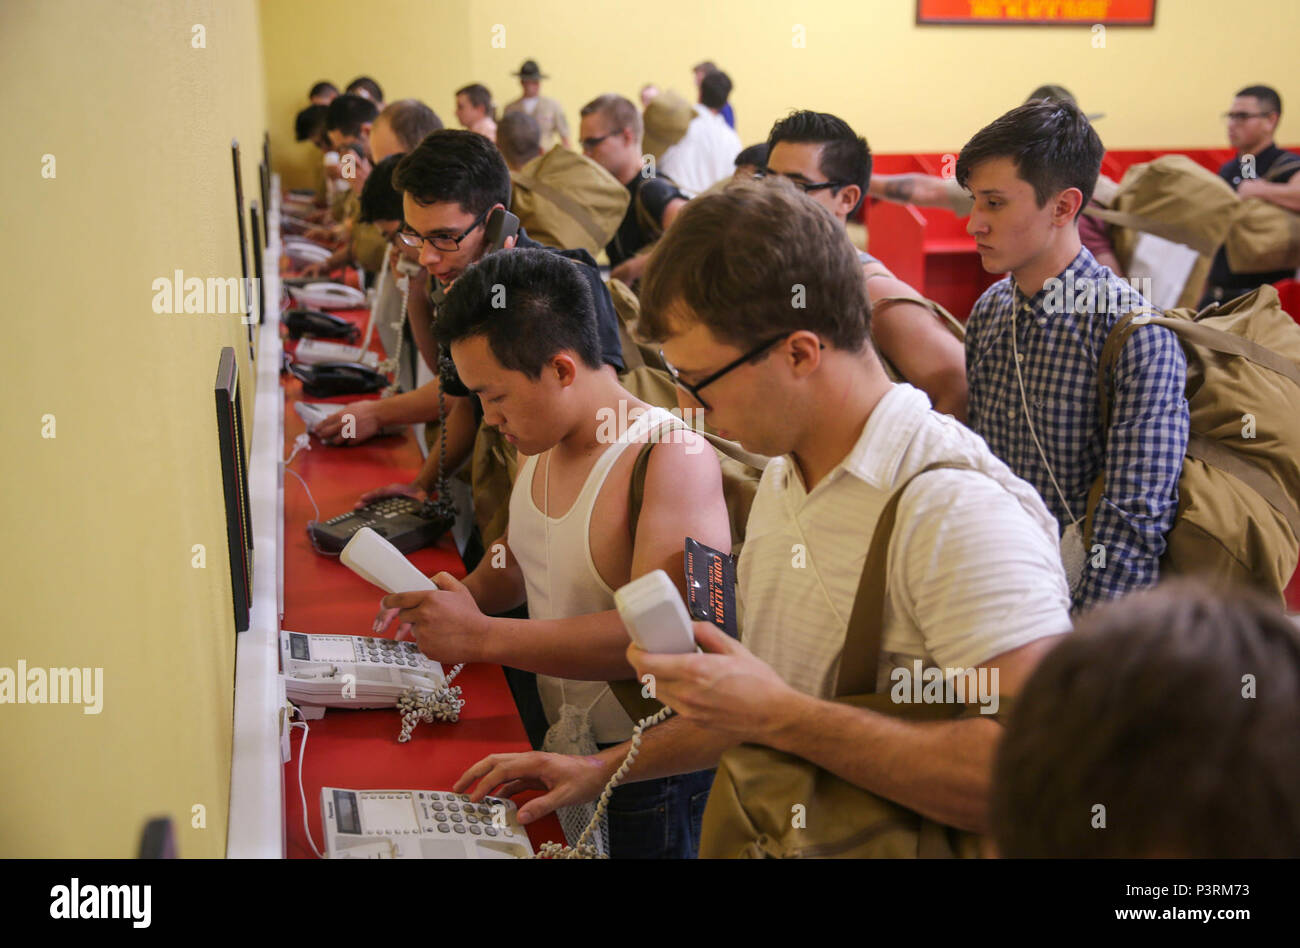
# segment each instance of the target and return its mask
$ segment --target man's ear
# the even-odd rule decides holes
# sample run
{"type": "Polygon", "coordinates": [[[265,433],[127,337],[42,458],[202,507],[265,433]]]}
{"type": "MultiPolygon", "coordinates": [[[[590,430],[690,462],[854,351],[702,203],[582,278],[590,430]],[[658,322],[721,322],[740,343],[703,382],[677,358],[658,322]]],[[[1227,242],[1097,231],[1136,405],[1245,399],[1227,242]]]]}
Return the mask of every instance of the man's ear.
{"type": "Polygon", "coordinates": [[[568,387],[576,380],[577,370],[577,364],[572,355],[567,352],[560,352],[551,359],[550,370],[554,372],[560,387],[568,387]]]}
{"type": "Polygon", "coordinates": [[[822,356],[822,342],[816,334],[807,330],[801,330],[792,334],[784,345],[779,346],[783,356],[791,366],[793,373],[799,378],[806,377],[819,366],[822,356]]]}
{"type": "Polygon", "coordinates": [[[1053,224],[1060,226],[1066,226],[1074,222],[1083,204],[1083,196],[1081,190],[1077,188],[1067,188],[1057,196],[1053,210],[1053,224]]]}
{"type": "Polygon", "coordinates": [[[846,214],[850,214],[858,204],[862,196],[862,190],[858,185],[850,184],[841,189],[838,196],[844,206],[846,214]]]}

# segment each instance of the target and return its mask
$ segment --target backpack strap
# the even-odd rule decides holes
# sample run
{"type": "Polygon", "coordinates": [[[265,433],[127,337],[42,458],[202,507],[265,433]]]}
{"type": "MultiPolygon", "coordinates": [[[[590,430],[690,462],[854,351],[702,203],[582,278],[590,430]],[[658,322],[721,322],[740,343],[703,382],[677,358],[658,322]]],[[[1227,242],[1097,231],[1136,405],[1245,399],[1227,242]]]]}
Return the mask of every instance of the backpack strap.
{"type": "Polygon", "coordinates": [[[1269,170],[1264,176],[1265,181],[1277,183],[1281,181],[1283,173],[1295,171],[1300,165],[1300,155],[1284,151],[1283,155],[1271,165],[1269,170]]]}
{"type": "MultiPolygon", "coordinates": [[[[932,301],[920,296],[900,296],[896,297],[885,297],[871,302],[870,307],[873,315],[881,311],[902,303],[912,303],[928,310],[959,340],[964,341],[965,337],[965,327],[943,307],[932,301]]],[[[867,279],[876,276],[886,276],[886,274],[870,274],[867,279]]]]}
{"type": "Polygon", "coordinates": [[[919,477],[932,471],[944,469],[977,470],[969,465],[956,462],[934,462],[910,477],[890,495],[880,515],[871,539],[846,632],[835,689],[835,697],[875,693],[881,643],[883,632],[889,545],[895,525],[898,505],[905,490],[919,477]]]}
{"type": "Polygon", "coordinates": [[[587,209],[569,195],[522,172],[511,172],[511,180],[521,188],[532,191],[539,196],[549,201],[570,217],[586,231],[599,246],[606,242],[606,235],[587,209]]]}

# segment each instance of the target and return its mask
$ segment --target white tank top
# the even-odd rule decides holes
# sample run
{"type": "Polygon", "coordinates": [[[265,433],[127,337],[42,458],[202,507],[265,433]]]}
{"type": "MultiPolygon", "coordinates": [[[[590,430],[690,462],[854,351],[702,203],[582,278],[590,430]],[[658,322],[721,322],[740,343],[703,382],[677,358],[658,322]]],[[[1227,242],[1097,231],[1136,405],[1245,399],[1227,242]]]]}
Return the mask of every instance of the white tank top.
{"type": "MultiPolygon", "coordinates": [[[[677,419],[667,410],[653,406],[628,427],[626,437],[609,445],[596,461],[573,505],[562,517],[546,517],[533,500],[532,485],[540,455],[528,457],[521,466],[511,494],[509,514],[509,546],[524,575],[530,619],[562,619],[615,609],[613,589],[603,581],[591,557],[590,531],[592,508],[610,471],[625,449],[645,433],[677,419]]],[[[614,743],[629,739],[634,724],[605,683],[569,680],[537,675],[538,690],[549,724],[558,721],[563,704],[574,705],[588,712],[597,743],[614,743]]]]}

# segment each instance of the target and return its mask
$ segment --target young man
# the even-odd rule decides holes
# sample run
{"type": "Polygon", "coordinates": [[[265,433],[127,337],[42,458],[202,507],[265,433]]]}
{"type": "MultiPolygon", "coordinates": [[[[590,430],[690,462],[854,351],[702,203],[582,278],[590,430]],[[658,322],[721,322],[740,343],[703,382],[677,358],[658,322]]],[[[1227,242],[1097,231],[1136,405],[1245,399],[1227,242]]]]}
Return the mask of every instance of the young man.
{"type": "Polygon", "coordinates": [[[330,144],[335,150],[349,144],[358,144],[369,156],[369,139],[373,124],[380,111],[373,101],[357,95],[346,94],[336,98],[327,108],[325,127],[330,144]]]}
{"type": "MultiPolygon", "coordinates": [[[[698,95],[704,78],[711,73],[720,71],[713,61],[704,61],[693,67],[693,77],[698,95]]],[[[735,130],[735,119],[733,106],[728,101],[719,112],[729,127],[735,130]]]]}
{"type": "Polygon", "coordinates": [[[312,105],[328,106],[339,94],[337,87],[329,81],[321,81],[314,84],[309,91],[309,100],[312,105]]]}
{"type": "Polygon", "coordinates": [[[369,136],[372,159],[377,164],[391,155],[409,153],[429,134],[444,127],[442,121],[430,107],[417,99],[403,99],[386,106],[373,122],[369,136]]]}
{"type": "MultiPolygon", "coordinates": [[[[492,249],[484,233],[491,213],[509,204],[511,184],[507,167],[496,148],[482,136],[469,131],[444,129],[429,134],[394,170],[393,185],[403,192],[403,226],[397,239],[415,251],[426,275],[412,278],[410,327],[426,363],[436,372],[439,364],[438,349],[430,328],[437,309],[430,304],[430,289],[435,280],[440,300],[465,270],[492,249]]],[[[425,422],[438,417],[439,382],[433,381],[415,391],[390,398],[352,402],[317,426],[316,433],[330,443],[354,443],[366,440],[386,426],[425,422]]],[[[592,293],[603,357],[611,377],[624,368],[616,312],[590,256],[582,254],[570,263],[585,278],[592,293]]],[[[468,456],[478,428],[474,407],[461,388],[448,389],[448,467],[454,471],[468,456]]],[[[392,484],[362,496],[363,503],[395,494],[424,498],[438,478],[438,455],[432,451],[421,474],[411,484],[392,484]]],[[[505,248],[540,246],[522,233],[505,239],[505,248]]]]}
{"type": "Polygon", "coordinates": [[[732,175],[735,158],[743,146],[735,130],[727,124],[721,114],[732,88],[730,78],[720,70],[706,74],[701,81],[699,101],[695,106],[695,115],[681,140],[671,146],[664,152],[659,163],[664,174],[673,180],[690,196],[702,193],[715,183],[732,175]]]}
{"type": "MultiPolygon", "coordinates": [[[[655,677],[657,696],[680,713],[647,732],[627,779],[638,780],[714,766],[723,749],[746,740],[793,752],[877,794],[952,826],[983,831],[992,755],[1001,728],[986,717],[918,724],[832,702],[845,636],[869,541],[883,506],[900,484],[933,462],[960,461],[976,470],[937,470],[918,477],[902,498],[890,546],[886,615],[878,679],[887,691],[894,667],[986,667],[999,670],[997,693],[1014,696],[1031,667],[1068,625],[1068,596],[1056,548],[1055,523],[1032,488],[1018,479],[964,425],[932,411],[923,392],[889,381],[870,343],[870,313],[858,259],[835,218],[783,180],[744,182],[691,202],[655,250],[643,285],[640,332],[661,342],[687,402],[704,410],[705,420],[749,450],[771,456],[755,498],[739,563],[738,607],[744,645],[699,622],[694,633],[707,654],[651,656],[629,648],[632,666],[655,677]],[[791,306],[790,286],[806,279],[806,307],[791,306]]],[[[493,755],[469,769],[456,784],[480,796],[505,783],[511,792],[540,786],[549,792],[519,810],[525,824],[561,805],[595,798],[626,755],[626,745],[586,758],[541,754],[493,755]]]]}
{"type": "Polygon", "coordinates": [[[1300,854],[1300,748],[1295,726],[1300,717],[1300,629],[1273,604],[1246,592],[1226,598],[1190,580],[1180,580],[1097,609],[1036,670],[1025,686],[996,758],[991,819],[1000,856],[1020,858],[1294,858],[1300,854]]]}
{"type": "MultiPolygon", "coordinates": [[[[634,726],[605,681],[632,677],[625,658],[626,633],[614,605],[613,590],[655,569],[664,569],[684,591],[683,544],[687,535],[727,552],[730,536],[718,458],[702,438],[686,430],[660,427],[675,420],[670,413],[639,401],[603,370],[590,289],[571,262],[535,248],[489,255],[462,275],[438,319],[437,340],[451,354],[462,381],[483,405],[484,423],[499,429],[523,458],[510,500],[509,533],[461,584],[445,572],[434,577],[440,591],[386,596],[383,608],[400,609],[399,623],[409,623],[423,653],[445,663],[486,661],[534,671],[549,724],[548,745],[592,753],[627,740],[634,726]],[[647,441],[651,440],[644,501],[636,524],[629,524],[628,493],[633,463],[647,441]],[[527,602],[529,619],[489,618],[527,602]],[[634,418],[624,431],[615,430],[621,418],[634,418]]],[[[615,857],[692,858],[698,846],[699,818],[713,775],[703,772],[616,789],[609,808],[610,852],[615,857]]]]}
{"type": "MultiPolygon", "coordinates": [[[[1259,198],[1300,214],[1300,155],[1278,148],[1273,140],[1281,112],[1280,95],[1271,87],[1260,85],[1247,87],[1238,92],[1229,112],[1225,114],[1229,141],[1237,153],[1236,157],[1222,166],[1218,173],[1244,198],[1259,198]]],[[[1294,276],[1294,271],[1281,271],[1237,274],[1229,268],[1225,249],[1221,247],[1215,255],[1200,306],[1232,299],[1250,292],[1261,285],[1277,282],[1294,276]]]]}
{"type": "Polygon", "coordinates": [[[540,81],[550,77],[543,74],[535,60],[526,60],[514,75],[519,79],[523,95],[504,107],[505,116],[518,111],[533,117],[538,122],[542,150],[549,150],[557,139],[565,149],[571,148],[569,130],[562,106],[556,100],[540,95],[540,81]]]}
{"type": "Polygon", "coordinates": [[[627,187],[631,199],[621,225],[606,249],[612,269],[611,276],[632,287],[643,271],[649,256],[637,254],[661,235],[686,203],[687,197],[672,181],[659,177],[657,169],[643,166],[642,149],[643,125],[641,115],[632,103],[621,95],[605,94],[587,103],[580,112],[580,142],[584,154],[601,165],[627,187]]]}
{"type": "Polygon", "coordinates": [[[485,137],[490,141],[495,142],[496,129],[495,110],[490,92],[484,85],[475,83],[459,88],[455,94],[455,115],[462,127],[485,137]]]}
{"type": "Polygon", "coordinates": [[[369,76],[360,76],[351,81],[345,89],[346,94],[356,95],[368,99],[376,105],[381,111],[385,106],[383,91],[379,84],[369,76]]]}
{"type": "Polygon", "coordinates": [[[1177,487],[1187,443],[1186,359],[1175,335],[1160,326],[1141,327],[1128,341],[1116,364],[1109,429],[1099,416],[1097,366],[1107,335],[1122,314],[1150,305],[1081,246],[1076,219],[1088,201],[1100,167],[1104,147],[1085,116],[1070,102],[1034,101],[1014,109],[977,133],[963,148],[957,164],[957,179],[976,199],[968,226],[986,271],[1010,274],[980,296],[967,323],[966,354],[970,399],[969,424],[1016,473],[1035,486],[1063,529],[1062,553],[1071,574],[1074,608],[1078,611],[1157,582],[1164,538],[1177,512],[1177,487]],[[1084,551],[1081,531],[1091,486],[1103,471],[1106,478],[1093,523],[1091,546],[1084,551]]]}
{"type": "MultiPolygon", "coordinates": [[[[769,134],[766,173],[782,175],[832,213],[843,226],[861,205],[871,174],[871,154],[866,141],[838,116],[801,110],[776,123],[769,134]]],[[[929,308],[915,303],[893,303],[873,313],[872,332],[874,345],[898,379],[908,381],[928,394],[935,410],[965,421],[967,396],[963,344],[929,308]]],[[[920,298],[920,293],[891,274],[880,261],[865,251],[857,251],[866,279],[867,293],[873,305],[884,299],[902,297],[920,298]]]]}

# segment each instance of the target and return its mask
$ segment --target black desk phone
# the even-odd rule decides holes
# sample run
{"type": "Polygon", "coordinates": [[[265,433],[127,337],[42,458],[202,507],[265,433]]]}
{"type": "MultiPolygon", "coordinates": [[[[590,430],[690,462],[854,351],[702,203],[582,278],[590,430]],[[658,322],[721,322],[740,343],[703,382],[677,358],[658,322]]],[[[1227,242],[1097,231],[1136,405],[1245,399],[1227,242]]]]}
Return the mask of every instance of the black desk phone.
{"type": "Polygon", "coordinates": [[[305,335],[328,339],[346,339],[354,342],[360,335],[360,330],[355,324],[344,318],[318,310],[302,308],[289,309],[281,318],[288,331],[290,339],[296,340],[305,335]]]}
{"type": "Polygon", "coordinates": [[[302,382],[304,394],[314,398],[325,398],[340,395],[365,394],[379,391],[389,384],[386,376],[360,363],[352,362],[323,362],[309,365],[293,362],[289,367],[289,371],[302,382]]]}
{"type": "Polygon", "coordinates": [[[365,506],[322,522],[310,524],[307,529],[315,545],[322,553],[339,553],[356,532],[364,527],[369,527],[394,545],[403,555],[435,544],[454,523],[454,518],[439,512],[435,503],[420,501],[414,498],[398,496],[383,498],[365,506]]]}

